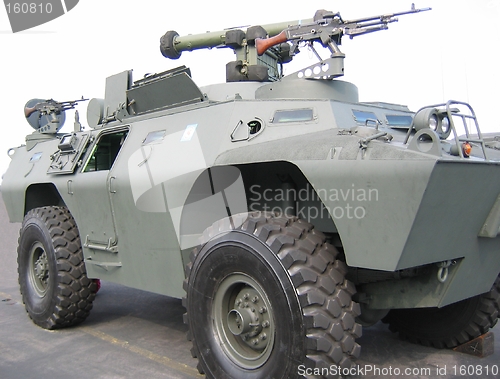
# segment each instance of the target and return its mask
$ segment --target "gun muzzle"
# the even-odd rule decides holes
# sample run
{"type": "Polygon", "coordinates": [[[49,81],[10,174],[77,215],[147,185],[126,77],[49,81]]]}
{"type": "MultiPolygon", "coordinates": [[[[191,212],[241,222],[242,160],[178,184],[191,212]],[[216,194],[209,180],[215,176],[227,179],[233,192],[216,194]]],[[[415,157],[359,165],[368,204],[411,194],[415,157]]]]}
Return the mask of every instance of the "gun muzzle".
{"type": "Polygon", "coordinates": [[[218,46],[224,46],[225,42],[226,32],[208,32],[204,34],[190,35],[180,37],[178,33],[174,31],[169,31],[160,38],[160,51],[164,57],[172,59],[178,59],[183,51],[189,51],[206,48],[212,48],[218,46]]]}

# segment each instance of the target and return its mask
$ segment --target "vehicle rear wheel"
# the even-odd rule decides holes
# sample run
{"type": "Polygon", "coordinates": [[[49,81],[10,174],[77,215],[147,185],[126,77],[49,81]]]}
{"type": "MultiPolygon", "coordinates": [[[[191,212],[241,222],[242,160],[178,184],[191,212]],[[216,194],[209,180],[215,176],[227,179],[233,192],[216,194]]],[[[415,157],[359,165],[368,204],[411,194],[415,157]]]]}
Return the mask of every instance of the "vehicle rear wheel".
{"type": "Polygon", "coordinates": [[[490,291],[484,294],[449,305],[442,308],[392,309],[383,321],[389,324],[390,331],[399,333],[400,337],[414,343],[441,348],[453,348],[469,341],[485,333],[496,324],[500,315],[500,274],[490,291]]]}
{"type": "Polygon", "coordinates": [[[20,289],[27,313],[36,324],[46,329],[54,329],[62,327],[75,325],[81,322],[89,315],[97,288],[97,283],[87,277],[78,229],[72,216],[65,207],[48,206],[31,210],[25,216],[20,233],[18,251],[18,269],[20,289]]]}
{"type": "Polygon", "coordinates": [[[323,377],[334,378],[331,367],[351,368],[360,353],[360,347],[355,341],[361,334],[361,326],[354,321],[361,308],[350,298],[355,292],[354,284],[345,279],[346,265],[335,259],[338,251],[325,241],[325,237],[308,223],[293,217],[278,217],[265,213],[238,215],[218,221],[204,232],[202,245],[194,250],[186,270],[187,277],[184,284],[187,296],[182,301],[187,310],[185,321],[189,327],[188,337],[193,343],[192,355],[199,359],[198,370],[211,378],[270,378],[323,377]]]}

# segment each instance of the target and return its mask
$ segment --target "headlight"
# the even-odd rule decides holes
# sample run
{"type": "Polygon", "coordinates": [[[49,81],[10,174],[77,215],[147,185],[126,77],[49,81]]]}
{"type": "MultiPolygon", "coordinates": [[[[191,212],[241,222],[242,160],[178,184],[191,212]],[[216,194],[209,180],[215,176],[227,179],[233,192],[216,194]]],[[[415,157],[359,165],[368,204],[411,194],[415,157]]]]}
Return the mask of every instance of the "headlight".
{"type": "Polygon", "coordinates": [[[443,135],[446,135],[446,139],[449,135],[451,130],[450,127],[450,122],[447,116],[446,116],[441,119],[441,131],[443,135]]]}
{"type": "Polygon", "coordinates": [[[437,133],[440,139],[447,139],[451,131],[450,122],[448,118],[446,113],[441,112],[437,109],[433,108],[426,108],[419,111],[414,117],[413,123],[413,127],[418,131],[424,129],[429,128],[437,133]]]}
{"type": "Polygon", "coordinates": [[[439,116],[439,120],[438,125],[436,131],[442,140],[443,139],[447,139],[449,136],[451,132],[451,124],[446,112],[443,112],[438,115],[439,116]]]}
{"type": "Polygon", "coordinates": [[[432,130],[437,131],[438,126],[439,122],[438,119],[437,114],[433,114],[429,117],[428,124],[428,128],[429,126],[432,130]]]}
{"type": "Polygon", "coordinates": [[[430,128],[435,131],[438,123],[438,113],[436,109],[432,108],[425,108],[416,113],[413,120],[413,127],[418,131],[424,129],[430,128]]]}

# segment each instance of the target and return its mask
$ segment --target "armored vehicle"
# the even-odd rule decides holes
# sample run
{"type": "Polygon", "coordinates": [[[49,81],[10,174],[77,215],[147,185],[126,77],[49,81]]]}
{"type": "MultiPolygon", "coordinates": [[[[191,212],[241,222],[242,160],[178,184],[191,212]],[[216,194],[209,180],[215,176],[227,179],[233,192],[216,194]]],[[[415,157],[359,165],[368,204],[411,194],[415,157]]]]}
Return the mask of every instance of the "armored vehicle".
{"type": "Polygon", "coordinates": [[[360,102],[356,85],[337,79],[344,74],[344,56],[339,47],[343,36],[353,37],[385,29],[397,16],[426,10],[412,7],[410,11],[346,21],[337,13],[320,10],[312,19],[185,36],[169,30],[161,39],[160,50],[165,57],[178,60],[185,51],[217,47],[232,48],[237,58],[226,65],[227,83],[200,88],[192,81],[189,68],[183,66],[133,81],[129,70],[107,78],[104,99],[92,98],[87,107],[87,128],[83,127],[76,112],[73,132],[60,132],[66,111],[81,101],[30,100],[25,107],[26,118],[36,130],[26,137],[26,145],[8,150],[12,162],[2,181],[2,193],[11,222],[22,222],[18,252],[20,289],[28,314],[40,327],[51,329],[79,324],[90,314],[99,279],[183,299],[193,356],[199,359],[199,371],[211,378],[253,378],[334,377],[350,371],[359,355],[362,328],[383,320],[403,337],[420,344],[451,348],[480,336],[496,324],[500,309],[500,155],[483,136],[471,105],[457,101],[425,106],[416,112],[398,104],[360,102]],[[319,58],[317,63],[284,77],[282,69],[305,45],[319,58]],[[317,48],[329,53],[322,59],[317,48]]]}

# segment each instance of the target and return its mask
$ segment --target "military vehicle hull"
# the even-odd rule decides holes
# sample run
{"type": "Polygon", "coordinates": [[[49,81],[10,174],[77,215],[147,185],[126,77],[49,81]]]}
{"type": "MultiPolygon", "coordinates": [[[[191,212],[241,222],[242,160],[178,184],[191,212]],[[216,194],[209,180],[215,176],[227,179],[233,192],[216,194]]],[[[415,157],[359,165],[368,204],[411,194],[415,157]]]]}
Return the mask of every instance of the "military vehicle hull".
{"type": "Polygon", "coordinates": [[[11,222],[22,222],[18,249],[21,290],[29,316],[39,325],[49,329],[78,324],[89,314],[99,279],[183,299],[193,356],[199,358],[199,371],[211,378],[245,378],[335,377],[330,368],[351,369],[360,353],[359,339],[363,327],[384,320],[405,339],[437,347],[453,347],[482,335],[495,325],[500,314],[500,155],[483,136],[471,105],[458,101],[426,106],[414,113],[404,105],[360,102],[356,85],[336,79],[343,74],[343,55],[338,48],[343,34],[351,37],[387,28],[394,16],[423,11],[415,8],[408,12],[346,22],[333,12],[321,11],[305,25],[294,23],[279,34],[282,25],[250,28],[246,32],[236,29],[185,38],[170,30],[161,38],[161,52],[175,60],[183,50],[222,45],[234,49],[237,59],[226,66],[227,83],[198,88],[184,66],[133,81],[131,70],[107,78],[105,99],[91,99],[86,112],[90,129],[84,129],[76,116],[73,133],[59,133],[63,112],[78,102],[30,101],[24,111],[35,132],[26,138],[26,145],[8,150],[12,161],[2,183],[2,193],[11,222]],[[331,51],[331,57],[284,78],[278,64],[288,63],[303,41],[318,42],[331,51]]]}
{"type": "MultiPolygon", "coordinates": [[[[389,300],[400,290],[399,284],[410,287],[412,278],[388,284],[382,295],[373,295],[373,306],[378,308],[432,306],[441,306],[488,291],[500,270],[498,256],[499,238],[479,237],[480,231],[497,201],[500,178],[500,162],[444,158],[408,150],[394,142],[373,141],[367,149],[361,149],[358,135],[350,133],[351,128],[361,129],[349,114],[354,109],[371,110],[382,119],[385,113],[395,114],[399,112],[357,103],[344,103],[337,101],[242,99],[195,106],[163,112],[153,119],[130,118],[127,123],[89,132],[90,139],[98,141],[101,134],[129,132],[112,169],[85,173],[83,166],[70,173],[61,175],[47,174],[60,140],[40,143],[28,151],[24,147],[16,149],[11,165],[4,177],[2,192],[12,221],[20,223],[32,204],[44,205],[54,198],[67,205],[79,226],[83,241],[91,241],[84,249],[89,275],[172,296],[182,297],[183,268],[187,258],[181,259],[181,247],[164,194],[156,190],[161,183],[171,181],[174,175],[167,162],[182,164],[192,159],[192,152],[198,152],[202,159],[193,169],[191,178],[174,190],[180,194],[179,204],[184,205],[195,182],[205,171],[215,167],[234,167],[241,173],[249,208],[240,211],[284,210],[283,203],[292,200],[296,211],[323,232],[337,234],[344,249],[347,264],[352,267],[393,272],[450,260],[454,262],[447,281],[441,284],[429,274],[429,292],[410,295],[411,300],[389,300]],[[308,122],[268,123],[276,112],[283,109],[312,109],[315,118],[308,122]],[[230,137],[241,118],[247,123],[256,118],[264,124],[256,137],[234,141],[230,137]],[[164,128],[167,137],[155,144],[147,161],[139,167],[151,148],[142,143],[149,134],[164,128]],[[187,149],[180,138],[188,125],[196,125],[196,138],[187,149]],[[294,184],[293,192],[286,193],[276,176],[289,174],[294,184]],[[133,188],[143,185],[150,205],[143,207],[133,188]],[[115,252],[105,251],[110,239],[119,241],[115,252]],[[482,272],[472,283],[466,279],[469,272],[482,272]],[[162,272],[176,266],[175,274],[165,277],[162,272]],[[462,199],[471,199],[471,206],[465,206],[462,199]],[[17,179],[20,172],[24,173],[24,182],[17,179]],[[102,262],[121,265],[103,267],[102,262]],[[140,231],[140,239],[129,230],[140,231]],[[41,159],[33,162],[38,153],[42,153],[41,159]],[[149,169],[151,178],[143,178],[149,169]],[[342,108],[347,115],[335,111],[342,108]],[[91,249],[92,241],[99,249],[91,249]],[[146,184],[136,184],[145,179],[146,184]]],[[[380,284],[365,284],[369,293],[380,284]]],[[[194,241],[201,233],[184,237],[194,241]]]]}

